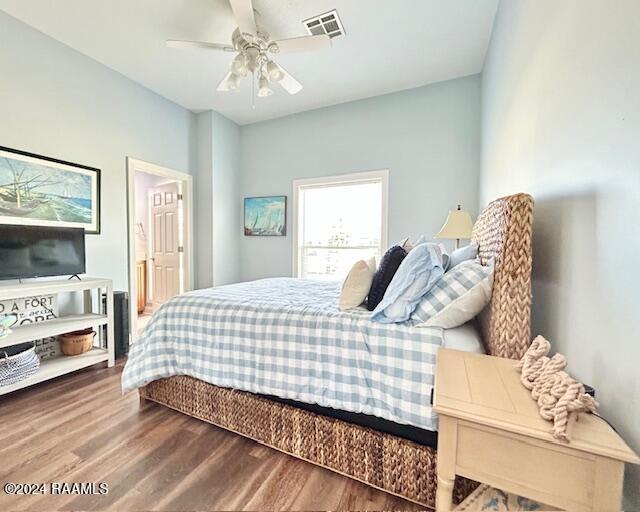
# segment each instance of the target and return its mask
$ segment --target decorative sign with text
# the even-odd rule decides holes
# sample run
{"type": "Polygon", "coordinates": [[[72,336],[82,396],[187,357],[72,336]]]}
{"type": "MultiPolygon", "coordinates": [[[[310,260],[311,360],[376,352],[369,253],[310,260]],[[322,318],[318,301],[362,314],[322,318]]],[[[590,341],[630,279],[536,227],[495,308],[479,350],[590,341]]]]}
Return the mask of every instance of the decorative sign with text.
{"type": "MultiPolygon", "coordinates": [[[[23,325],[51,320],[58,317],[59,313],[57,299],[57,295],[46,295],[44,296],[30,297],[0,301],[0,315],[7,314],[12,314],[17,316],[18,320],[13,328],[23,325]]],[[[41,360],[56,356],[61,354],[58,342],[55,337],[49,337],[44,339],[34,340],[35,350],[41,360]]]]}

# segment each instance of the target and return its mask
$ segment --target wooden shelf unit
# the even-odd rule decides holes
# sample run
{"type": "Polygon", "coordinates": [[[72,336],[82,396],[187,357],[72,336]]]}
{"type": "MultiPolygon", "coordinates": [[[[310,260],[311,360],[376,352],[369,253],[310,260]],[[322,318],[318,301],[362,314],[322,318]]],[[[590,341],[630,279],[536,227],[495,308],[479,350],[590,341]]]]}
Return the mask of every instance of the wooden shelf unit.
{"type": "Polygon", "coordinates": [[[54,319],[47,321],[15,327],[9,336],[0,340],[0,348],[21,343],[58,335],[91,327],[97,330],[97,328],[108,323],[107,315],[91,313],[84,313],[86,314],[71,315],[54,319]]]}
{"type": "Polygon", "coordinates": [[[38,371],[35,375],[11,385],[0,387],[0,396],[98,363],[107,362],[108,366],[113,366],[115,362],[113,316],[113,283],[108,279],[86,277],[79,280],[53,280],[33,281],[22,283],[0,283],[0,300],[16,299],[46,295],[76,292],[82,292],[84,297],[84,313],[69,315],[46,321],[14,327],[11,334],[0,341],[0,351],[4,347],[92,327],[98,332],[94,343],[94,348],[88,352],[77,356],[59,356],[42,360],[38,371]],[[98,312],[93,312],[93,303],[92,293],[95,289],[97,293],[97,303],[98,312]],[[106,308],[102,303],[102,294],[106,295],[106,308]]]}
{"type": "Polygon", "coordinates": [[[94,347],[92,350],[77,356],[61,356],[49,359],[42,360],[38,371],[35,375],[11,385],[0,387],[0,396],[44,381],[99,363],[108,361],[109,357],[108,351],[104,349],[94,347]]]}

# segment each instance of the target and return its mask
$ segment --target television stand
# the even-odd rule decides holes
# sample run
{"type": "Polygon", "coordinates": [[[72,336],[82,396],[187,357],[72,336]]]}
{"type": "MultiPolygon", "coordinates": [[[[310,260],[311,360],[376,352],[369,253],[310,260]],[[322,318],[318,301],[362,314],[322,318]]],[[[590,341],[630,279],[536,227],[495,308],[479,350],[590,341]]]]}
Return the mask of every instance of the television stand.
{"type": "Polygon", "coordinates": [[[114,336],[114,326],[113,285],[110,279],[85,277],[81,280],[41,280],[22,283],[0,283],[0,301],[22,299],[46,295],[76,292],[83,292],[84,300],[83,313],[63,316],[50,320],[13,327],[11,334],[0,340],[0,351],[4,347],[93,327],[98,333],[92,349],[80,355],[74,356],[61,355],[41,360],[38,372],[30,377],[13,384],[0,387],[0,396],[68,373],[100,363],[106,362],[109,367],[115,365],[114,336]],[[103,307],[101,297],[106,294],[106,307],[103,307]]]}

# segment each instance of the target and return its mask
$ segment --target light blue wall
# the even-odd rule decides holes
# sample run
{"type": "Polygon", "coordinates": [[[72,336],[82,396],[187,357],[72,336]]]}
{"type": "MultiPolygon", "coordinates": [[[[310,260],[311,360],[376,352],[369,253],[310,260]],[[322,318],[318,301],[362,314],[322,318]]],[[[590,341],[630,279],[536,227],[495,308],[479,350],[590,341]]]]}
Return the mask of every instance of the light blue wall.
{"type": "MultiPolygon", "coordinates": [[[[299,114],[241,127],[241,193],[242,197],[287,194],[291,206],[293,179],[389,168],[390,175],[389,208],[389,242],[424,233],[430,236],[436,233],[443,223],[449,209],[460,203],[473,213],[477,213],[480,145],[480,76],[471,76],[414,89],[299,114]]],[[[241,237],[240,247],[242,280],[271,276],[290,276],[292,271],[291,207],[288,216],[288,232],[286,237],[241,237]]]]}
{"type": "Polygon", "coordinates": [[[0,11],[0,145],[100,168],[102,172],[102,234],[87,236],[87,270],[89,274],[113,278],[116,289],[127,289],[126,157],[130,156],[189,173],[195,167],[195,142],[196,120],[192,113],[166,100],[102,65],[14,19],[0,11]]]}
{"type": "Polygon", "coordinates": [[[217,286],[239,281],[240,276],[239,259],[238,255],[241,232],[239,220],[240,214],[240,156],[241,152],[240,141],[240,127],[222,115],[214,112],[212,116],[212,133],[213,205],[213,283],[217,286]]]}
{"type": "Polygon", "coordinates": [[[197,115],[197,144],[196,197],[195,236],[197,244],[196,257],[196,288],[202,288],[227,284],[239,281],[239,265],[238,250],[241,225],[239,220],[240,204],[239,182],[240,178],[240,126],[215,111],[207,111],[197,115]]]}
{"type": "Polygon", "coordinates": [[[206,111],[197,115],[197,163],[194,175],[194,194],[195,198],[194,213],[194,236],[196,240],[195,263],[195,289],[204,288],[213,286],[213,162],[212,111],[206,111]]]}
{"type": "MultiPolygon", "coordinates": [[[[556,350],[567,355],[570,373],[595,387],[602,413],[636,451],[640,453],[640,293],[640,141],[640,1],[564,0],[507,0],[500,3],[482,81],[482,203],[500,195],[521,191],[533,193],[536,203],[534,214],[534,296],[533,333],[546,335],[556,350]]],[[[640,467],[627,467],[626,510],[640,510],[640,467]]]]}

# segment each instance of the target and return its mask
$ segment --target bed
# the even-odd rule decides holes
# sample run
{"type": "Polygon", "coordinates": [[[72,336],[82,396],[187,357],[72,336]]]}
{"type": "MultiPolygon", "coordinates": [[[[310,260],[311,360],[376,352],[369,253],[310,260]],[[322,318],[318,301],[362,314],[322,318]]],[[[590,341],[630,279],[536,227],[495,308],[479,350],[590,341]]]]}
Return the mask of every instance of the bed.
{"type": "MultiPolygon", "coordinates": [[[[139,389],[141,398],[151,400],[428,507],[435,506],[437,418],[433,413],[430,402],[437,351],[447,340],[441,329],[418,329],[410,326],[372,323],[366,311],[343,313],[336,309],[336,286],[326,283],[306,285],[300,280],[276,279],[192,292],[174,299],[155,315],[144,334],[133,349],[123,375],[123,390],[139,389]]],[[[530,343],[532,198],[524,193],[493,200],[479,216],[473,232],[482,265],[494,259],[495,268],[492,300],[478,320],[485,348],[489,354],[519,359],[530,343]]],[[[475,487],[473,482],[458,478],[454,495],[459,501],[475,487]]]]}

